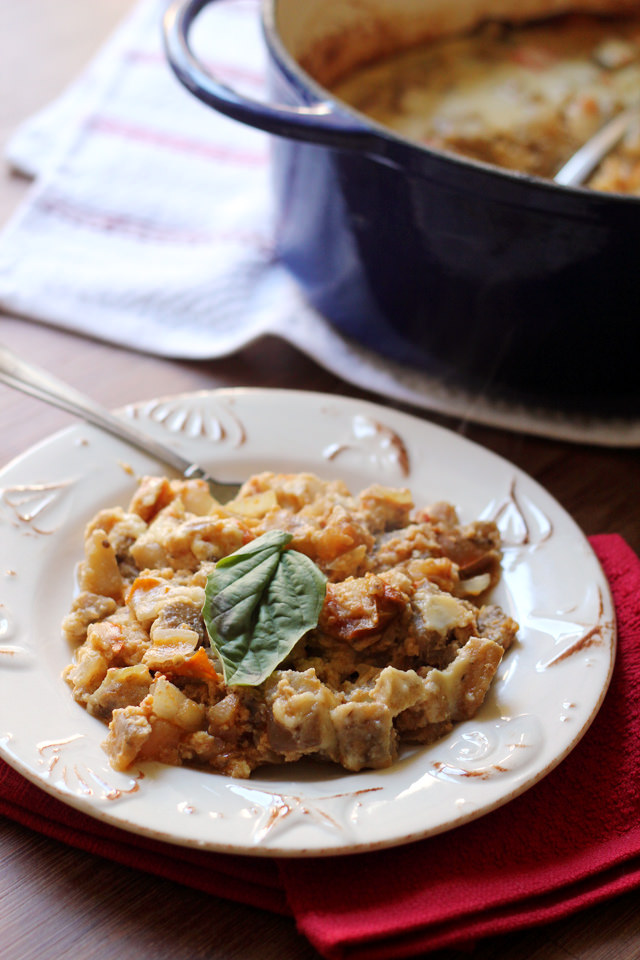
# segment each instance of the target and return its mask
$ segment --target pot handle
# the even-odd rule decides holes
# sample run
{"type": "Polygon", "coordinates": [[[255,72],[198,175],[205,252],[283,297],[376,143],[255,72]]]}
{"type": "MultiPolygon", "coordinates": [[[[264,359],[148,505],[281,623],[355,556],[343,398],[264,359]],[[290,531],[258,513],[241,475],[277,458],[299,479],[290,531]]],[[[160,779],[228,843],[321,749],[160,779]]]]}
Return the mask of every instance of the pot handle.
{"type": "Polygon", "coordinates": [[[184,86],[199,99],[223,114],[269,133],[304,141],[352,149],[372,149],[375,143],[380,149],[379,138],[373,133],[360,126],[348,115],[339,113],[331,102],[321,102],[309,107],[292,107],[268,104],[243,96],[215,78],[194,55],[189,44],[189,33],[194,20],[204,7],[215,0],[175,0],[166,11],[163,21],[165,51],[171,68],[184,86]]]}

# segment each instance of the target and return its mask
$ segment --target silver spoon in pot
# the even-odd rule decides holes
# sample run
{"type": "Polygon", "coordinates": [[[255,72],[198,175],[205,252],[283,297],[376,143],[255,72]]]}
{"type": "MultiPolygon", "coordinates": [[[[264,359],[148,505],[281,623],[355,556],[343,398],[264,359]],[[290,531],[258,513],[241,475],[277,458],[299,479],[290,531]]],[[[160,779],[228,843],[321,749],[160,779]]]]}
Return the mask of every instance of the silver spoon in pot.
{"type": "Polygon", "coordinates": [[[558,171],[553,178],[554,182],[566,186],[577,186],[581,185],[613,148],[618,144],[634,121],[640,118],[640,105],[634,105],[624,110],[605,123],[558,171]]]}
{"type": "Polygon", "coordinates": [[[240,489],[240,483],[218,481],[200,466],[183,457],[171,448],[156,441],[101,406],[85,395],[41,369],[19,358],[4,346],[0,345],[0,381],[31,396],[58,407],[115,436],[173,468],[185,479],[202,479],[207,482],[212,496],[220,503],[225,503],[234,498],[240,489]]]}

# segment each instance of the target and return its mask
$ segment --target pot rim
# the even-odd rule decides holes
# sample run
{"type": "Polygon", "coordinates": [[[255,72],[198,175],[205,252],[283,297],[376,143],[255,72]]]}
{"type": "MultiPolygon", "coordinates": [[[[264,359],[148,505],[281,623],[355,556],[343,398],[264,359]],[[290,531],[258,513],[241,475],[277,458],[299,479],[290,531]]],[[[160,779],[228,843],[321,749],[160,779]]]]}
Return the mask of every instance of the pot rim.
{"type": "MultiPolygon", "coordinates": [[[[347,104],[313,78],[287,50],[278,31],[276,8],[281,0],[260,0],[262,30],[270,52],[282,73],[291,81],[310,91],[318,103],[329,103],[334,111],[341,112],[386,143],[396,144],[405,149],[410,148],[440,163],[453,164],[454,169],[471,170],[479,174],[540,190],[556,199],[560,196],[570,198],[586,198],[592,203],[614,204],[632,207],[640,206],[640,195],[595,190],[585,185],[565,185],[535,174],[504,168],[450,151],[435,149],[402,136],[347,104]]],[[[385,158],[374,151],[374,155],[381,159],[385,158]]]]}

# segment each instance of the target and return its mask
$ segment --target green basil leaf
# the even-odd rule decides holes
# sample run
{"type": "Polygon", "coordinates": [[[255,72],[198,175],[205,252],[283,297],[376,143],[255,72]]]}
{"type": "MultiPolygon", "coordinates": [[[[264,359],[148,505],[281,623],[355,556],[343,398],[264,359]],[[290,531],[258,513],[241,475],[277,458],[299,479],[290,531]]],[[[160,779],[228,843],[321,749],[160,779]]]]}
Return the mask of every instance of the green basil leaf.
{"type": "Polygon", "coordinates": [[[293,536],[276,529],[263,535],[218,562],[207,580],[203,616],[210,640],[222,663],[226,684],[257,686],[263,682],[286,657],[303,635],[317,625],[326,590],[326,578],[312,560],[300,552],[286,548],[293,536]]]}

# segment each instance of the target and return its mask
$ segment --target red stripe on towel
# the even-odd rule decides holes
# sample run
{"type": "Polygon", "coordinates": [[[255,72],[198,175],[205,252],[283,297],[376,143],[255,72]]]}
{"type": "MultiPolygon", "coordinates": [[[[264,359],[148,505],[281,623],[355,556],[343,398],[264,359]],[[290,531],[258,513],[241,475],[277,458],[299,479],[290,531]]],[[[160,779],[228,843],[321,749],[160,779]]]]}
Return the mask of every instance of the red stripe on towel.
{"type": "Polygon", "coordinates": [[[101,133],[143,143],[173,151],[198,155],[214,160],[231,164],[243,164],[249,166],[264,166],[268,159],[267,152],[250,151],[232,148],[223,145],[181,136],[103,116],[93,116],[87,120],[87,127],[92,130],[101,133]]]}
{"type": "Polygon", "coordinates": [[[263,252],[271,250],[271,244],[266,236],[257,232],[226,230],[219,232],[204,230],[200,231],[178,225],[162,224],[114,212],[110,212],[75,203],[64,198],[50,195],[44,195],[34,201],[34,206],[41,211],[94,230],[129,235],[139,239],[159,242],[193,244],[210,243],[214,242],[237,243],[258,248],[263,252]]]}

